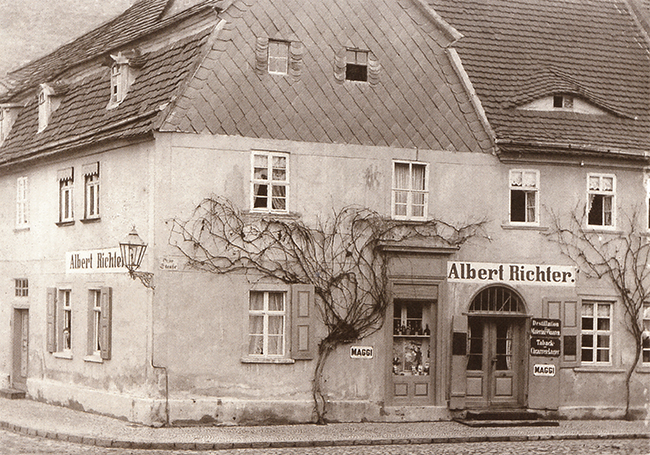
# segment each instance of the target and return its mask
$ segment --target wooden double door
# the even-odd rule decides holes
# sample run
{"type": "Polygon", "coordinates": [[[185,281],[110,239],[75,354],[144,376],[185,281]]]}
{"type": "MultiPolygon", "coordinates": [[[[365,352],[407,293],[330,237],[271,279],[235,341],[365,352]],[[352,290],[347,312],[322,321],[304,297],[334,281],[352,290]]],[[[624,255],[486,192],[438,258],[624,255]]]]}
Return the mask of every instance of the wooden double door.
{"type": "Polygon", "coordinates": [[[526,319],[522,317],[504,316],[495,317],[483,316],[468,316],[468,340],[469,344],[467,358],[467,393],[466,397],[468,407],[485,408],[518,407],[523,406],[524,400],[525,362],[526,358],[525,335],[526,319]]]}

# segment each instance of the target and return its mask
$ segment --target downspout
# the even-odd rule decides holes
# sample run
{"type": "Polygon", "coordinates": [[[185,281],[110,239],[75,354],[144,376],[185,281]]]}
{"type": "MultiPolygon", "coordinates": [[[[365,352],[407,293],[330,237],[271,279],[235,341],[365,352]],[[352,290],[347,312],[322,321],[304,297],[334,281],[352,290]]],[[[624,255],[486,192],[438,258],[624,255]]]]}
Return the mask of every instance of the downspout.
{"type": "MultiPolygon", "coordinates": [[[[157,244],[155,234],[156,196],[157,188],[155,178],[157,143],[154,136],[152,144],[152,149],[149,154],[149,182],[148,186],[149,190],[149,222],[148,224],[149,228],[148,237],[152,246],[153,246],[149,260],[148,269],[153,271],[153,260],[157,252],[156,247],[157,244]]],[[[155,357],[155,290],[152,277],[151,294],[151,366],[153,370],[160,370],[164,373],[165,383],[164,391],[165,403],[165,426],[170,426],[169,393],[169,380],[167,367],[156,364],[155,357]]]]}

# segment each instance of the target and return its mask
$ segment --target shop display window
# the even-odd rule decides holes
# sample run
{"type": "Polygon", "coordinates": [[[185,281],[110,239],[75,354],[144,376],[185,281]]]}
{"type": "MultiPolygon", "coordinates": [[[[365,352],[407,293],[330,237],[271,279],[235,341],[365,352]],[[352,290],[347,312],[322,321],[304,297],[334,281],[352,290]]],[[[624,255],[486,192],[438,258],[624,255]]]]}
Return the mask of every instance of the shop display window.
{"type": "Polygon", "coordinates": [[[426,302],[412,301],[396,301],[394,305],[393,332],[393,361],[392,366],[394,375],[408,376],[413,375],[430,375],[431,349],[430,339],[431,335],[431,312],[430,307],[426,302]]]}

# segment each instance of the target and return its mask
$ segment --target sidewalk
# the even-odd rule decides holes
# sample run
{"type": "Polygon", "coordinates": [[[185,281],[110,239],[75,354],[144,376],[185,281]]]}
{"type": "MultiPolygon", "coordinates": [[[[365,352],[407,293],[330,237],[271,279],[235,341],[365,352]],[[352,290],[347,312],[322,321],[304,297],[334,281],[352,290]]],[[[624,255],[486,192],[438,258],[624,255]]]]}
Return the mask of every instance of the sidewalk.
{"type": "Polygon", "coordinates": [[[354,423],[319,425],[318,424],[242,427],[193,427],[151,428],[111,418],[50,405],[29,400],[12,400],[0,398],[0,428],[30,435],[105,447],[114,447],[134,449],[197,450],[237,449],[246,448],[358,445],[415,444],[495,441],[521,441],[547,439],[597,439],[646,438],[650,447],[650,422],[643,421],[599,420],[561,421],[558,427],[473,428],[454,422],[398,423],[354,423]]]}

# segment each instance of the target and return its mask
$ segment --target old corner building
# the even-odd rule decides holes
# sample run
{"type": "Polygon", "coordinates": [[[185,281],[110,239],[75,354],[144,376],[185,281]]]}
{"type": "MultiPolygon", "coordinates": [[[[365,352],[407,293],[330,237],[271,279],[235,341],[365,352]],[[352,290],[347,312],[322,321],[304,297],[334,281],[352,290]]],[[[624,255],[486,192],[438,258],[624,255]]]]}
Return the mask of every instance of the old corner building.
{"type": "MultiPolygon", "coordinates": [[[[199,202],[210,194],[226,197],[249,215],[294,218],[310,224],[351,203],[415,225],[434,217],[450,222],[486,219],[486,235],[454,249],[422,242],[386,245],[392,299],[380,331],[334,351],[324,371],[327,418],[333,421],[412,421],[448,419],[462,410],[528,409],[563,418],[621,418],[625,408],[625,374],[634,354],[620,297],[608,279],[590,279],[546,236],[553,228],[553,216],[585,211],[583,230],[607,237],[624,232],[634,209],[642,232],[649,233],[647,166],[650,147],[649,39],[642,26],[644,10],[625,0],[520,0],[327,0],[303,3],[289,0],[140,0],[116,19],[9,74],[0,105],[0,324],[11,329],[0,331],[0,387],[24,390],[30,398],[152,425],[193,423],[242,424],[313,421],[312,381],[318,343],[326,334],[311,286],[285,284],[246,273],[218,275],[192,269],[170,241],[170,219],[188,219],[199,202]],[[154,273],[155,290],[131,279],[122,266],[118,244],[134,225],[148,245],[141,270],[154,273]]],[[[649,416],[650,342],[646,340],[630,381],[631,404],[637,417],[649,416]]],[[[639,316],[650,331],[650,310],[646,305],[639,316]]]]}

